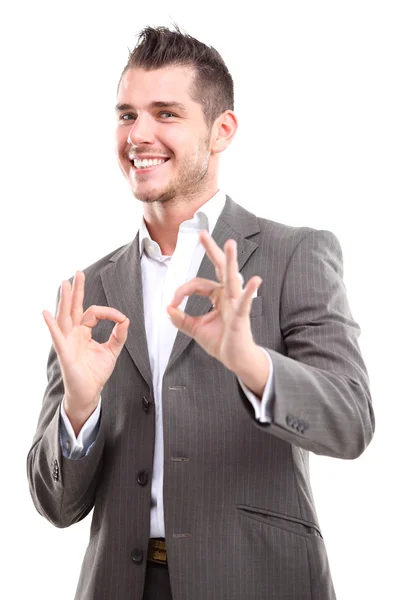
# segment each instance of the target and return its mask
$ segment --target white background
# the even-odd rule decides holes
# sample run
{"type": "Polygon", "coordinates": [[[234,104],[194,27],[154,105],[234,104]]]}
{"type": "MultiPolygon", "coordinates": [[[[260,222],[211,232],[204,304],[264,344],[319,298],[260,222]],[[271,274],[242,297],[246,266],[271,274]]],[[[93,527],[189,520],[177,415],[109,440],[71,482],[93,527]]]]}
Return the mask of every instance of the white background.
{"type": "Polygon", "coordinates": [[[352,311],[362,330],[360,344],[369,370],[377,423],[375,439],[356,462],[311,456],[313,489],[339,600],[391,599],[399,597],[398,455],[399,409],[398,361],[399,267],[397,208],[399,200],[399,35],[400,25],[395,2],[356,0],[244,3],[204,0],[197,2],[65,1],[27,1],[4,4],[0,16],[1,84],[1,233],[2,395],[1,470],[2,558],[1,597],[11,599],[72,600],[89,532],[89,519],[63,531],[52,526],[36,512],[29,495],[25,467],[26,457],[36,426],[46,382],[46,363],[51,339],[40,311],[54,308],[59,282],[134,238],[143,207],[130,193],[114,155],[115,93],[120,74],[141,27],[177,22],[186,32],[219,49],[235,81],[235,109],[241,127],[222,160],[221,187],[238,203],[263,217],[289,224],[329,229],[339,237],[344,255],[345,280],[352,311]]]}

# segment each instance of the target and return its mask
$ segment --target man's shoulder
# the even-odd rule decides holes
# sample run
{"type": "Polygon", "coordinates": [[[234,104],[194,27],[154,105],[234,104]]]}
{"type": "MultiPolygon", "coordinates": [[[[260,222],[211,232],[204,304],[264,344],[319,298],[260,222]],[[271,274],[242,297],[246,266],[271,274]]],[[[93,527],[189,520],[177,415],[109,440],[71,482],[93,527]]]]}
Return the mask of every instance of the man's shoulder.
{"type": "Polygon", "coordinates": [[[272,236],[278,238],[284,238],[291,239],[296,238],[300,239],[318,230],[309,226],[298,226],[290,225],[258,216],[257,217],[260,225],[260,229],[263,233],[267,233],[272,236]]]}
{"type": "Polygon", "coordinates": [[[289,260],[298,247],[302,247],[304,251],[316,254],[324,252],[342,257],[341,245],[335,234],[330,231],[302,225],[296,226],[286,224],[263,217],[248,210],[241,204],[235,202],[228,196],[228,201],[222,217],[229,226],[245,237],[257,244],[260,249],[265,253],[289,260]]]}
{"type": "Polygon", "coordinates": [[[243,205],[233,202],[230,198],[232,207],[231,214],[234,215],[234,219],[241,221],[245,220],[249,222],[253,222],[253,228],[255,223],[257,223],[259,230],[259,235],[266,237],[273,242],[281,243],[287,241],[292,241],[293,243],[297,243],[310,234],[318,231],[314,228],[309,226],[296,226],[286,224],[263,217],[246,209],[243,205]]]}
{"type": "Polygon", "coordinates": [[[258,244],[283,255],[286,254],[289,258],[298,248],[302,247],[304,252],[318,253],[323,252],[333,253],[342,256],[342,251],[340,241],[332,231],[324,229],[319,229],[308,226],[292,226],[257,216],[259,223],[261,239],[258,244]]]}

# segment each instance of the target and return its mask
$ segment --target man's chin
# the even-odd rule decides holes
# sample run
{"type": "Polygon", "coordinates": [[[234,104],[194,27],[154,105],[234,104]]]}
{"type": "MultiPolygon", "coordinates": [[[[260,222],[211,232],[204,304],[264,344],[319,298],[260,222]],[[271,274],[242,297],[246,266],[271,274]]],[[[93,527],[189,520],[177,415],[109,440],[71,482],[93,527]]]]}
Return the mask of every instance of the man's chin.
{"type": "Polygon", "coordinates": [[[138,200],[144,203],[156,203],[154,202],[164,203],[169,201],[173,199],[175,195],[172,190],[166,190],[162,191],[158,190],[146,191],[146,192],[138,190],[132,190],[134,197],[138,200]]]}

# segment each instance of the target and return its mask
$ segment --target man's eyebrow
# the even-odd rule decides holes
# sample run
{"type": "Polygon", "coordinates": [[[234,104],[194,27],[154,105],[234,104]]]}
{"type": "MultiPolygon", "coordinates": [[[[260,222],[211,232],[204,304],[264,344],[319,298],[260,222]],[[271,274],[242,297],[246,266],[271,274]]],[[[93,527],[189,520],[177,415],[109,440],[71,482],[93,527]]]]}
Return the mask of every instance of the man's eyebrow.
{"type": "Polygon", "coordinates": [[[117,104],[115,108],[115,109],[117,112],[129,110],[133,110],[133,108],[131,105],[122,103],[124,104],[117,104]]]}
{"type": "MultiPolygon", "coordinates": [[[[178,102],[174,101],[155,101],[150,104],[150,108],[174,108],[186,112],[186,107],[182,104],[178,102]]],[[[135,110],[133,106],[129,104],[123,103],[116,105],[115,110],[118,112],[131,110],[135,110]]]]}
{"type": "Polygon", "coordinates": [[[186,112],[186,107],[182,104],[178,102],[174,101],[155,101],[150,105],[154,108],[173,108],[181,110],[186,112]]]}

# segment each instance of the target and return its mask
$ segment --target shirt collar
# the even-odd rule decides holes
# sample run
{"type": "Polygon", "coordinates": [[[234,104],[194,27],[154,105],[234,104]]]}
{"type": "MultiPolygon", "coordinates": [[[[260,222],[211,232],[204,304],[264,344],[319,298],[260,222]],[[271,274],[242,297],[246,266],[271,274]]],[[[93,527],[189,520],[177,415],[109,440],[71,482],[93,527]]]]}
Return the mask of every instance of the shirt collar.
{"type": "MultiPolygon", "coordinates": [[[[179,230],[186,229],[198,230],[205,229],[211,234],[222,211],[225,205],[226,199],[226,195],[219,189],[216,194],[209,200],[202,205],[194,214],[193,218],[189,221],[185,221],[180,225],[179,230]]],[[[152,240],[145,223],[144,217],[142,216],[139,232],[139,246],[140,256],[141,258],[144,248],[148,254],[154,254],[155,251],[161,255],[161,251],[157,242],[152,240]],[[153,252],[149,253],[149,247],[153,247],[153,252]]]]}

